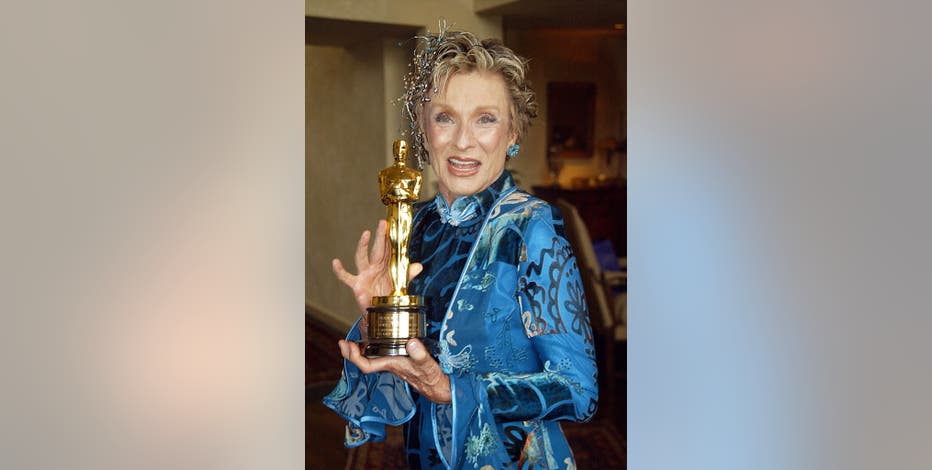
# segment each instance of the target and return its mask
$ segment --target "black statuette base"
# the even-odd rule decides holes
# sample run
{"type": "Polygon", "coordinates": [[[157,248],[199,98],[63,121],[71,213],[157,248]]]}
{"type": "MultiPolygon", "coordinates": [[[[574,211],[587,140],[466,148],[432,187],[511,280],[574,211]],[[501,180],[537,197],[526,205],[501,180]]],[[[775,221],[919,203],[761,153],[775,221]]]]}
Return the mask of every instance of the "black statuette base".
{"type": "Polygon", "coordinates": [[[398,340],[390,342],[367,343],[365,350],[365,356],[369,358],[396,356],[408,356],[406,349],[407,340],[398,340]]]}

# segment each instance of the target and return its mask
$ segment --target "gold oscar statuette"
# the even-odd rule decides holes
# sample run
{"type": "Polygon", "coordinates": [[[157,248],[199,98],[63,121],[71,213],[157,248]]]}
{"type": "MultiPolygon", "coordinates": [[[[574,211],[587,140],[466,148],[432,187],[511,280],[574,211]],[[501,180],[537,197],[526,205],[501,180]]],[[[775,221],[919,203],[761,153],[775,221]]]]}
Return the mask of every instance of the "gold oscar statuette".
{"type": "Polygon", "coordinates": [[[405,345],[410,338],[422,338],[426,333],[426,324],[423,297],[407,294],[409,259],[407,249],[412,227],[412,204],[418,200],[422,176],[420,172],[406,166],[407,146],[405,140],[396,140],[393,146],[394,164],[380,171],[378,176],[382,203],[388,207],[387,224],[390,248],[389,261],[389,272],[393,287],[390,295],[373,297],[368,312],[368,339],[364,353],[368,357],[393,356],[407,356],[405,345]]]}

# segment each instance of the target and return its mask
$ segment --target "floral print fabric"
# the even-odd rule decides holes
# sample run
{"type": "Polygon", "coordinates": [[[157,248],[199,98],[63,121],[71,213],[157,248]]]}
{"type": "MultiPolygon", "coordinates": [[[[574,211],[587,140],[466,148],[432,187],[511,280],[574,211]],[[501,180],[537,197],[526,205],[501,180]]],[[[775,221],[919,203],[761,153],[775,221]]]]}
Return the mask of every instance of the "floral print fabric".
{"type": "MultiPolygon", "coordinates": [[[[493,185],[476,195],[459,198],[449,208],[443,200],[421,205],[415,217],[410,250],[412,261],[423,262],[425,269],[409,286],[409,292],[427,297],[428,341],[445,373],[450,375],[453,403],[440,406],[420,396],[404,382],[390,373],[363,374],[346,360],[340,384],[323,401],[347,420],[346,446],[354,446],[385,438],[385,425],[404,424],[409,465],[413,468],[536,468],[575,468],[572,453],[560,428],[558,420],[587,421],[595,412],[598,396],[594,345],[578,267],[563,233],[562,218],[552,206],[518,189],[507,170],[493,185]]],[[[347,334],[347,340],[360,340],[358,324],[347,334]]]]}

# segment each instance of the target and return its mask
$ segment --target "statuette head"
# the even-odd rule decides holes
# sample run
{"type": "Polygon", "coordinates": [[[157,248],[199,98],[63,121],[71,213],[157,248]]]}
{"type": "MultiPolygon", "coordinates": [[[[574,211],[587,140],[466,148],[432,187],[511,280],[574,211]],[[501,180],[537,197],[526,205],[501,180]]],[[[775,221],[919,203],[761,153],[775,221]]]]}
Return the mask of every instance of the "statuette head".
{"type": "Polygon", "coordinates": [[[405,140],[395,140],[393,146],[393,154],[396,162],[400,162],[405,163],[407,156],[407,144],[405,140]]]}

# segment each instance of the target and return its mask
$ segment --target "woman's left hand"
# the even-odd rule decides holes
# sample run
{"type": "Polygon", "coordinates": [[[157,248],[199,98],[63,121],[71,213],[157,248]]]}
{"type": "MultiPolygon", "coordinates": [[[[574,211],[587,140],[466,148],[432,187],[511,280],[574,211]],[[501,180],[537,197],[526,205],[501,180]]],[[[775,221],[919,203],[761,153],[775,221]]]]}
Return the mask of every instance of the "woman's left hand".
{"type": "Polygon", "coordinates": [[[343,357],[353,363],[365,374],[382,371],[389,371],[404,380],[421,394],[433,402],[440,404],[447,404],[452,402],[452,397],[449,377],[443,373],[438,362],[428,353],[422,342],[416,339],[412,339],[407,342],[406,347],[409,356],[395,356],[372,358],[368,358],[362,354],[358,343],[342,340],[338,342],[343,357]]]}

